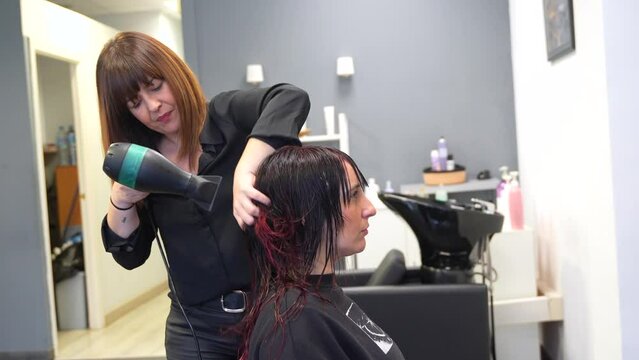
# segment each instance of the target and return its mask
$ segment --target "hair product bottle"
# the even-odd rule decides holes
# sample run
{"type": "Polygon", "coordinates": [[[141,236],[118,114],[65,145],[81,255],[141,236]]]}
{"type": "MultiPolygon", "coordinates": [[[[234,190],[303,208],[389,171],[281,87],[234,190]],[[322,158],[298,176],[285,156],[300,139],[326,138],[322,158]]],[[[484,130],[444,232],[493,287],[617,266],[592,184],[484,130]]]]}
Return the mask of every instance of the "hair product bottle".
{"type": "Polygon", "coordinates": [[[438,150],[432,150],[430,154],[431,158],[431,167],[432,171],[442,171],[440,159],[438,150]]]}
{"type": "Polygon", "coordinates": [[[506,184],[508,179],[508,167],[506,166],[502,166],[499,168],[500,174],[500,181],[496,189],[496,198],[498,202],[506,184]]]}
{"type": "Polygon", "coordinates": [[[504,220],[502,228],[502,231],[506,231],[511,230],[510,207],[509,202],[510,198],[509,196],[510,186],[509,182],[511,178],[507,170],[507,167],[504,166],[500,168],[501,174],[501,180],[496,190],[496,201],[497,211],[504,216],[504,220]]]}
{"type": "Polygon", "coordinates": [[[438,141],[438,151],[440,166],[441,171],[445,171],[447,168],[448,154],[447,143],[444,137],[442,135],[438,141]]]}
{"type": "Polygon", "coordinates": [[[455,163],[454,158],[452,154],[448,154],[447,161],[446,171],[454,171],[455,169],[455,163]]]}
{"type": "Polygon", "coordinates": [[[509,197],[510,217],[511,225],[513,230],[522,230],[524,227],[523,208],[522,195],[521,190],[518,179],[518,171],[511,171],[511,181],[509,187],[509,197]]]}

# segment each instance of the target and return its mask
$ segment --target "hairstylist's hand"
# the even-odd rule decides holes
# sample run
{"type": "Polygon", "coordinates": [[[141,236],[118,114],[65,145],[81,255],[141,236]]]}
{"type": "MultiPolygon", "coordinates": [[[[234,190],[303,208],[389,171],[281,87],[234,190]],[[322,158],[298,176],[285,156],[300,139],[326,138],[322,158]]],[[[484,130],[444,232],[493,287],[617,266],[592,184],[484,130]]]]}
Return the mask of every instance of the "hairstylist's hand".
{"type": "Polygon", "coordinates": [[[148,193],[135,190],[115,182],[112,186],[110,197],[111,204],[109,206],[107,214],[107,221],[109,228],[122,238],[127,238],[139,225],[140,221],[136,210],[134,204],[148,196],[148,193]]]}
{"type": "Polygon", "coordinates": [[[238,165],[235,171],[233,189],[233,214],[240,227],[244,230],[247,225],[251,226],[255,223],[255,219],[259,214],[259,209],[254,202],[258,202],[268,206],[270,205],[270,199],[265,195],[256,189],[254,187],[255,175],[250,171],[241,169],[238,165]]]}
{"type": "Polygon", "coordinates": [[[111,193],[111,201],[119,207],[126,208],[138,202],[147,197],[149,193],[136,190],[120,184],[115,181],[112,186],[111,193]]]}

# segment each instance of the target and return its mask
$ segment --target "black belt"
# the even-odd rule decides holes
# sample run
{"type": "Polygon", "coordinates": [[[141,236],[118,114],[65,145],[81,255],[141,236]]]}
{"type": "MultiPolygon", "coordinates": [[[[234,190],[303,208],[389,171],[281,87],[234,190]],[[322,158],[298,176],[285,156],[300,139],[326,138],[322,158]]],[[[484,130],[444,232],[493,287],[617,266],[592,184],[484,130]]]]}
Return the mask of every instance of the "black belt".
{"type": "Polygon", "coordinates": [[[220,299],[222,310],[228,313],[243,313],[247,309],[248,305],[248,296],[247,292],[240,290],[234,290],[231,292],[221,296],[220,299]]]}

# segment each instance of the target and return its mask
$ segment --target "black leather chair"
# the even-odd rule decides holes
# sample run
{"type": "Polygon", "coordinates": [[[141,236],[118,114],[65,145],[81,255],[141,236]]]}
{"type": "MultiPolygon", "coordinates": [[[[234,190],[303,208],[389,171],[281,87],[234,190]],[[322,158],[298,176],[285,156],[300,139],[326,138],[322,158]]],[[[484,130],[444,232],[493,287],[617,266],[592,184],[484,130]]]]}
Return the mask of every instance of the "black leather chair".
{"type": "Polygon", "coordinates": [[[395,249],[386,256],[376,271],[358,270],[341,272],[337,276],[338,282],[344,289],[345,293],[355,301],[368,315],[377,324],[395,340],[408,360],[489,360],[490,335],[488,316],[488,300],[487,289],[484,285],[472,284],[421,284],[419,268],[405,269],[403,254],[395,249]]]}

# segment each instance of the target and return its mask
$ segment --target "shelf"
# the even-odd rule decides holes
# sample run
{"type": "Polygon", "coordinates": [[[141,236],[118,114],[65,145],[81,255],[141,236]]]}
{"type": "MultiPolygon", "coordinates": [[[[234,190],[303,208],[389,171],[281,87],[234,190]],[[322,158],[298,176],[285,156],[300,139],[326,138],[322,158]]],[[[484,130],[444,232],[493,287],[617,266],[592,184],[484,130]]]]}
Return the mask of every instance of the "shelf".
{"type": "Polygon", "coordinates": [[[332,135],[308,135],[300,138],[301,143],[323,142],[334,141],[339,141],[341,138],[339,134],[336,134],[332,135]]]}
{"type": "Polygon", "coordinates": [[[560,294],[554,293],[547,293],[539,296],[527,298],[506,300],[494,301],[495,326],[548,322],[563,320],[563,298],[560,294]]]}
{"type": "Polygon", "coordinates": [[[348,155],[350,153],[349,138],[349,134],[348,123],[346,117],[341,114],[338,118],[339,133],[330,135],[326,134],[322,135],[308,135],[300,137],[300,141],[307,144],[312,143],[335,142],[339,142],[339,149],[348,155]]]}
{"type": "MultiPolygon", "coordinates": [[[[442,185],[443,189],[449,193],[464,192],[476,191],[495,190],[499,183],[499,179],[493,177],[492,179],[482,180],[473,179],[461,184],[446,185],[442,185]]],[[[408,195],[416,195],[420,196],[437,193],[436,192],[441,186],[430,186],[423,183],[419,184],[406,184],[400,185],[400,193],[408,195]]]]}

